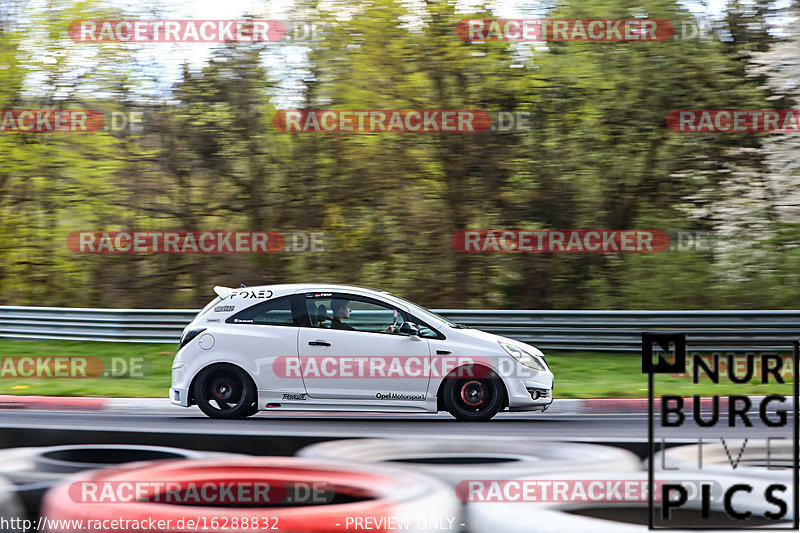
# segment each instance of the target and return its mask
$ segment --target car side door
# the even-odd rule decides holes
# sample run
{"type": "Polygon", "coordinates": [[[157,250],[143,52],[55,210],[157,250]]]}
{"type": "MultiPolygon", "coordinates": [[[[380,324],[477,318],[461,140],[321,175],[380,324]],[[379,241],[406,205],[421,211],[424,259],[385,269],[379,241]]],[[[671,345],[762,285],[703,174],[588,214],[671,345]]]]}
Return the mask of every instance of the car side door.
{"type": "Polygon", "coordinates": [[[300,328],[297,347],[305,386],[311,399],[334,399],[424,401],[429,383],[430,353],[429,340],[399,333],[399,326],[408,316],[407,310],[375,298],[353,293],[307,292],[303,295],[309,316],[308,325],[300,328]],[[349,312],[341,308],[343,300],[349,303],[349,312]],[[345,318],[336,315],[348,314],[345,318]]]}

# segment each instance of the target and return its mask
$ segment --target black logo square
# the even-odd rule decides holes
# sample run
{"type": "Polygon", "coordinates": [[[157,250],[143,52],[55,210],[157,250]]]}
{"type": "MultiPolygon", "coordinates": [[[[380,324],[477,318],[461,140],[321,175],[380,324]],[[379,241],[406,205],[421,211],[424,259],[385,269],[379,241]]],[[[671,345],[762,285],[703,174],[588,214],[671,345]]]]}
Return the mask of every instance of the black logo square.
{"type": "Polygon", "coordinates": [[[654,333],[642,332],[642,372],[646,374],[664,374],[681,373],[685,370],[686,364],[686,335],[683,333],[654,333]],[[659,354],[657,363],[653,361],[653,344],[657,344],[665,354],[670,353],[670,346],[674,344],[674,358],[672,361],[668,358],[659,354]]]}

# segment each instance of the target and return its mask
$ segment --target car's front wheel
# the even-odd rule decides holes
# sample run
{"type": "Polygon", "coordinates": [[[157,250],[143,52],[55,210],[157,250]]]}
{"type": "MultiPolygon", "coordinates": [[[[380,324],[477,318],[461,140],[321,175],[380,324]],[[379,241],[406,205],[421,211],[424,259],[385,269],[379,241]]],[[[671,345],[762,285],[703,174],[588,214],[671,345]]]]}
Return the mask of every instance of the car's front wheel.
{"type": "Polygon", "coordinates": [[[483,421],[491,419],[495,414],[501,410],[504,404],[504,389],[499,377],[491,373],[487,376],[480,378],[471,377],[465,378],[454,376],[447,376],[443,390],[443,399],[446,410],[457,419],[463,421],[483,421]]]}
{"type": "Polygon", "coordinates": [[[256,400],[257,392],[250,378],[245,371],[235,365],[217,365],[205,369],[200,372],[195,383],[194,394],[197,405],[206,415],[212,418],[240,418],[253,414],[252,409],[256,400]]]}

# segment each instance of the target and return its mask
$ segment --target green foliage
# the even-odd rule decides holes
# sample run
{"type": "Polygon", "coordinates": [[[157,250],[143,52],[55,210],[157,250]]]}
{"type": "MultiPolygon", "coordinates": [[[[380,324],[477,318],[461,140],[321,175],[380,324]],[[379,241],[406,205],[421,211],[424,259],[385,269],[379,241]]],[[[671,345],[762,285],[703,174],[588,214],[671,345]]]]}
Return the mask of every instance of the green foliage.
{"type": "MultiPolygon", "coordinates": [[[[143,134],[0,134],[0,303],[11,304],[131,307],[192,307],[206,303],[212,286],[318,280],[373,285],[435,307],[586,308],[690,308],[795,307],[789,292],[774,291],[775,286],[796,287],[796,231],[762,220],[770,234],[748,248],[741,242],[726,243],[743,254],[686,251],[651,254],[463,254],[452,250],[451,237],[457,230],[475,228],[712,230],[711,222],[689,215],[699,197],[718,204],[729,172],[756,176],[762,167],[761,135],[679,134],[666,128],[666,114],[676,109],[769,108],[772,94],[746,72],[749,52],[766,50],[773,41],[762,25],[767,7],[731,4],[716,36],[663,42],[510,44],[462,42],[454,32],[459,19],[494,17],[486,7],[458,13],[455,2],[440,0],[415,5],[397,0],[372,0],[322,9],[298,2],[296,16],[334,22],[331,32],[299,52],[294,45],[223,44],[216,48],[205,67],[185,70],[169,96],[153,103],[140,95],[148,82],[137,67],[136,49],[114,44],[76,46],[62,34],[69,20],[110,17],[114,10],[102,2],[46,3],[33,18],[8,15],[18,26],[36,23],[40,33],[23,48],[16,33],[0,28],[0,107],[95,107],[111,111],[147,109],[147,125],[143,134]],[[281,80],[302,85],[294,96],[304,109],[471,109],[532,111],[538,118],[532,131],[468,133],[280,133],[272,125],[281,80]],[[325,231],[332,238],[326,252],[265,255],[76,255],[66,249],[65,238],[74,229],[224,230],[325,231]],[[306,58],[297,68],[280,68],[281,53],[306,58]]],[[[563,18],[626,18],[643,15],[680,24],[695,17],[677,0],[655,0],[642,7],[624,0],[557,3],[548,16],[563,18]]]]}

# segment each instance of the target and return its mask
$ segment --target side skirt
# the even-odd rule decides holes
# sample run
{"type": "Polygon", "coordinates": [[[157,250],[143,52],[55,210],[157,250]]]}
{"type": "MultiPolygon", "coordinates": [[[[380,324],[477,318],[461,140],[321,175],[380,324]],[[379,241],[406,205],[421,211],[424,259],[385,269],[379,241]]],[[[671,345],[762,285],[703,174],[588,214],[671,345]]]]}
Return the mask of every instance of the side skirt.
{"type": "Polygon", "coordinates": [[[304,394],[277,393],[270,391],[259,391],[258,398],[258,410],[314,411],[347,411],[420,413],[418,412],[437,413],[437,397],[430,397],[422,401],[375,400],[331,399],[313,399],[304,394]]]}

